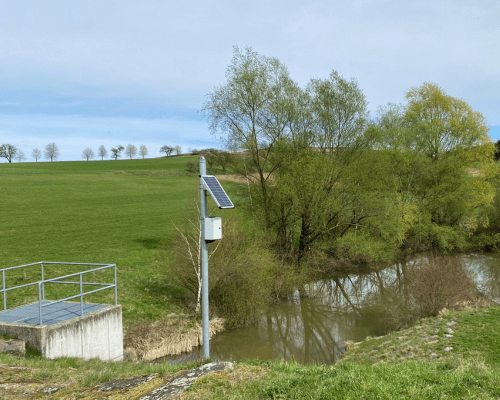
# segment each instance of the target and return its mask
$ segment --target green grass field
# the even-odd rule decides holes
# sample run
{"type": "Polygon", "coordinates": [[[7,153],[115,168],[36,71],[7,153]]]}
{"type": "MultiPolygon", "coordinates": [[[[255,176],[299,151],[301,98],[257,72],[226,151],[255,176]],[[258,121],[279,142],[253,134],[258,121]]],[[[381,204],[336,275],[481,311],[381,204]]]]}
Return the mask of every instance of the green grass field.
{"type": "MultiPolygon", "coordinates": [[[[0,164],[0,219],[0,268],[44,260],[99,263],[116,263],[118,267],[118,302],[123,305],[124,326],[147,320],[161,319],[170,313],[185,311],[170,298],[178,290],[169,273],[155,261],[159,242],[166,241],[171,244],[174,236],[172,222],[181,225],[185,210],[198,186],[197,175],[185,172],[185,161],[196,161],[197,157],[173,157],[168,159],[79,162],[0,164]]],[[[376,399],[415,398],[419,399],[460,398],[492,399],[500,397],[500,360],[499,355],[500,310],[498,306],[485,309],[472,309],[445,314],[438,326],[435,318],[426,319],[406,331],[392,333],[383,339],[366,340],[346,354],[346,360],[336,365],[304,365],[279,361],[265,362],[254,360],[239,363],[237,368],[198,380],[183,398],[285,399],[376,399]],[[446,322],[457,321],[453,338],[446,342],[446,322]],[[440,338],[433,344],[420,345],[422,337],[436,334],[440,338]],[[453,346],[453,351],[445,352],[441,350],[446,345],[453,346]],[[438,354],[439,358],[429,358],[432,352],[438,354]],[[404,357],[410,350],[414,357],[404,357]],[[418,351],[410,346],[418,343],[418,351]]],[[[195,365],[174,366],[126,361],[118,363],[107,363],[96,360],[87,361],[71,358],[56,360],[43,359],[37,354],[28,352],[25,358],[0,353],[0,384],[21,384],[20,394],[31,385],[48,386],[67,385],[51,398],[101,398],[108,395],[97,391],[94,386],[100,382],[155,372],[160,375],[150,384],[159,386],[176,372],[195,365]]],[[[223,183],[239,209],[218,211],[217,216],[229,211],[240,219],[244,218],[243,198],[236,197],[237,184],[223,183]]],[[[69,267],[48,267],[46,276],[51,277],[77,270],[69,267]]],[[[23,270],[7,275],[8,285],[25,283],[23,270]]],[[[36,301],[36,291],[25,290],[18,299],[9,297],[9,306],[26,300],[25,295],[36,301]]],[[[28,268],[25,281],[39,280],[38,270],[28,268]]],[[[141,389],[143,395],[154,388],[148,386],[141,389]]],[[[93,279],[102,280],[110,277],[97,275],[93,279]]],[[[38,398],[40,393],[34,393],[30,398],[38,398]]],[[[112,301],[111,292],[105,300],[112,301]]]]}
{"type": "MultiPolygon", "coordinates": [[[[155,259],[158,244],[173,237],[173,223],[179,224],[189,200],[190,193],[197,190],[197,175],[188,173],[184,164],[188,161],[197,161],[198,156],[154,159],[107,161],[0,164],[0,220],[0,269],[40,261],[56,261],[118,264],[118,302],[123,305],[124,325],[146,319],[157,319],[177,309],[169,300],[169,283],[165,271],[158,268],[155,259]]],[[[26,270],[26,282],[22,276],[23,271],[7,273],[7,287],[36,280],[40,277],[39,268],[31,267],[26,270]]],[[[77,272],[79,267],[46,267],[45,277],[50,278],[66,273],[77,272]]],[[[9,308],[21,301],[15,291],[8,294],[9,308]]],[[[36,290],[21,292],[25,302],[30,294],[36,297],[36,290]]],[[[96,294],[90,301],[96,301],[104,299],[96,294]]],[[[113,300],[110,290],[106,300],[113,300]]],[[[63,286],[68,291],[67,285],[57,285],[59,290],[63,286]]],[[[73,287],[74,294],[78,288],[73,287]]]]}

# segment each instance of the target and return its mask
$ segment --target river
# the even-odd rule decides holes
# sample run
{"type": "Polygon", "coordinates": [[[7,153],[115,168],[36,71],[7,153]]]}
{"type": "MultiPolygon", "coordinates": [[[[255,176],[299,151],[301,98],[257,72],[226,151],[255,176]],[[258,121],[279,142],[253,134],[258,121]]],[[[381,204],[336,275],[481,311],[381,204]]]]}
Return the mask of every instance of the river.
{"type": "MultiPolygon", "coordinates": [[[[248,358],[296,360],[301,363],[312,363],[331,364],[338,360],[345,350],[347,340],[357,342],[369,336],[381,336],[398,327],[405,312],[403,301],[407,305],[409,296],[405,276],[409,267],[429,260],[429,255],[424,254],[373,272],[337,275],[306,285],[280,304],[272,307],[252,325],[248,327],[225,331],[211,340],[210,347],[211,358],[230,361],[248,358]]],[[[495,302],[500,303],[500,256],[496,254],[485,254],[462,254],[454,256],[459,262],[461,269],[478,292],[495,302]]],[[[160,360],[173,363],[195,360],[201,356],[201,347],[190,353],[175,357],[165,357],[160,360]]],[[[436,285],[437,278],[423,276],[419,287],[425,290],[427,286],[436,285]]],[[[461,280],[456,276],[462,274],[455,271],[452,276],[443,276],[445,284],[461,280]]],[[[436,262],[445,265],[450,256],[439,256],[436,262]]]]}

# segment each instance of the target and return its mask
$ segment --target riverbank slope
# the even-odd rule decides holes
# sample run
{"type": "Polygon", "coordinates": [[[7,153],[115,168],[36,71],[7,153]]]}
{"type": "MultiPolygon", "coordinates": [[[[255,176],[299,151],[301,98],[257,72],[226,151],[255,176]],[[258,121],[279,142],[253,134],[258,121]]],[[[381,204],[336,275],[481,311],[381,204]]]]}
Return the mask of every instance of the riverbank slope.
{"type": "MultiPolygon", "coordinates": [[[[500,305],[483,308],[468,308],[460,311],[448,310],[435,317],[422,319],[413,327],[378,338],[368,338],[362,342],[351,345],[341,362],[334,365],[301,365],[293,362],[248,360],[236,364],[236,368],[215,373],[198,379],[192,387],[182,395],[182,399],[282,399],[341,399],[354,398],[359,399],[410,398],[421,399],[454,398],[488,399],[500,397],[500,305]]],[[[174,365],[125,361],[118,363],[106,363],[95,360],[86,361],[75,359],[45,360],[31,353],[25,358],[0,354],[0,398],[25,399],[43,398],[66,399],[86,398],[101,399],[122,398],[137,399],[197,364],[174,365]],[[150,375],[150,379],[126,380],[135,384],[114,385],[112,390],[102,390],[106,381],[150,375]]]]}

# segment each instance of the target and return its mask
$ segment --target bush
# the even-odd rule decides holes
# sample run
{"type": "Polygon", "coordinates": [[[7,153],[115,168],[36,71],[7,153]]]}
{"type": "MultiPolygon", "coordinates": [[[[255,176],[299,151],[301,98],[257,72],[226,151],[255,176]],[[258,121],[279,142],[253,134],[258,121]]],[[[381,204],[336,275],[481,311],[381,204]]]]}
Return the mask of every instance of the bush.
{"type": "Polygon", "coordinates": [[[405,277],[405,282],[410,300],[414,309],[413,313],[419,318],[434,316],[444,308],[451,308],[462,302],[472,300],[473,286],[459,258],[453,257],[447,257],[442,259],[435,257],[430,257],[427,261],[420,259],[418,263],[414,263],[406,272],[405,277]]]}
{"type": "Polygon", "coordinates": [[[271,297],[273,261],[272,256],[256,244],[244,244],[240,237],[229,241],[219,252],[214,254],[210,262],[210,302],[217,314],[224,317],[228,325],[233,327],[246,325],[254,321],[256,317],[267,309],[271,297]]]}
{"type": "MultiPolygon", "coordinates": [[[[274,288],[273,283],[273,277],[274,271],[278,271],[277,264],[261,243],[247,230],[245,235],[238,228],[236,220],[230,217],[223,217],[223,238],[209,245],[209,293],[211,318],[216,315],[225,318],[227,326],[231,327],[244,325],[252,321],[262,312],[266,310],[274,288]]],[[[190,296],[194,309],[199,311],[198,304],[200,258],[199,247],[199,217],[193,207],[190,217],[185,219],[185,226],[179,227],[173,250],[167,260],[171,270],[182,286],[190,292],[190,296]]],[[[160,254],[169,255],[165,245],[160,254]]]]}
{"type": "Polygon", "coordinates": [[[410,326],[418,319],[437,315],[442,309],[457,307],[473,299],[473,285],[462,265],[460,259],[448,256],[445,258],[431,257],[427,259],[421,258],[410,265],[403,267],[403,281],[400,288],[392,287],[385,287],[383,297],[372,303],[370,312],[378,314],[390,330],[397,330],[406,326],[410,326]]]}
{"type": "Polygon", "coordinates": [[[197,168],[199,164],[194,162],[187,162],[185,164],[189,172],[197,172],[198,168],[197,168]]]}

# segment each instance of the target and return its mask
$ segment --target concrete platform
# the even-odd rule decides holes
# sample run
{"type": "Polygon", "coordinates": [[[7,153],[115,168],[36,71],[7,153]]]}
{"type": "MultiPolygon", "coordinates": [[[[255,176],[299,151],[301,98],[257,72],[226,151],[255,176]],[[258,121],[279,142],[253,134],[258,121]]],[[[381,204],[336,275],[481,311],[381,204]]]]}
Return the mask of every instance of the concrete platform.
{"type": "MultiPolygon", "coordinates": [[[[39,325],[39,302],[8,310],[0,313],[0,333],[11,335],[25,341],[27,345],[40,351],[43,357],[51,358],[66,357],[77,357],[85,359],[96,358],[107,361],[119,361],[123,359],[123,341],[122,314],[120,305],[84,304],[84,317],[80,316],[80,302],[63,302],[50,305],[42,308],[42,326],[39,325]]],[[[45,301],[41,304],[50,304],[50,301],[45,301]]]]}
{"type": "MultiPolygon", "coordinates": [[[[49,301],[42,301],[42,324],[49,326],[81,316],[80,303],[68,302],[62,302],[53,304],[49,301]]],[[[37,325],[39,324],[39,302],[0,312],[0,322],[20,322],[37,325]]],[[[108,305],[100,304],[85,304],[84,302],[83,307],[84,315],[108,307],[108,305]]]]}

